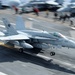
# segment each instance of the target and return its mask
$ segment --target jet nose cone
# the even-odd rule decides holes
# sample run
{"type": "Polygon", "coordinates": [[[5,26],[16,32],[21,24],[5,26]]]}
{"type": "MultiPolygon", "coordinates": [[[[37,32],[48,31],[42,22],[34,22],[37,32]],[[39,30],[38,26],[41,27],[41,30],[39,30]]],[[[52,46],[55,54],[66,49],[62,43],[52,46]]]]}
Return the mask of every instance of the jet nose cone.
{"type": "Polygon", "coordinates": [[[26,46],[26,48],[32,49],[33,47],[33,46],[27,43],[25,44],[26,46]]]}
{"type": "Polygon", "coordinates": [[[32,49],[34,47],[32,45],[23,41],[20,43],[21,46],[25,48],[32,49]]]}
{"type": "Polygon", "coordinates": [[[61,8],[57,10],[57,12],[61,12],[65,9],[63,8],[61,8]]]}
{"type": "Polygon", "coordinates": [[[75,48],[75,41],[71,40],[70,41],[70,46],[73,48],[75,48]]]}

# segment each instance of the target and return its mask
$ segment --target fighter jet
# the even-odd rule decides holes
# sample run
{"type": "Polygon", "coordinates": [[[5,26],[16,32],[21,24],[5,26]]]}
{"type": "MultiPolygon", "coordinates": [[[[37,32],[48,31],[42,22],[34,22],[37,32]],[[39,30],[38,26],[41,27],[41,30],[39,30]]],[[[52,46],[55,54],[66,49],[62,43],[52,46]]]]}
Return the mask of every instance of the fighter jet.
{"type": "MultiPolygon", "coordinates": [[[[0,38],[1,41],[6,41],[5,44],[9,44],[15,46],[13,45],[17,45],[23,47],[19,49],[21,53],[22,51],[23,53],[23,50],[27,48],[31,48],[32,49],[33,47],[33,50],[36,49],[40,51],[40,50],[44,48],[45,49],[50,48],[50,45],[54,47],[62,47],[75,48],[75,42],[71,40],[70,40],[65,36],[58,32],[52,32],[50,33],[46,31],[42,31],[32,30],[26,30],[26,28],[24,26],[23,19],[20,17],[18,17],[16,25],[17,26],[16,29],[16,31],[10,23],[9,23],[7,19],[3,18],[3,21],[7,30],[8,31],[3,33],[5,33],[5,36],[1,37],[0,38]]],[[[50,52],[51,57],[52,56],[55,55],[55,52],[50,52]]]]}
{"type": "Polygon", "coordinates": [[[59,8],[59,3],[56,2],[52,0],[33,0],[29,2],[28,5],[33,7],[37,7],[39,10],[43,10],[55,8],[59,8]]]}
{"type": "MultiPolygon", "coordinates": [[[[26,30],[23,18],[20,16],[18,16],[16,20],[16,30],[21,31],[30,35],[34,37],[33,38],[36,36],[41,37],[50,38],[52,40],[48,41],[47,42],[47,43],[58,46],[71,48],[75,48],[75,40],[74,42],[71,38],[70,40],[67,36],[65,36],[62,34],[58,32],[50,32],[44,31],[40,30],[42,31],[38,30],[26,30]]],[[[45,41],[44,40],[44,42],[45,42],[45,41]]]]}
{"type": "Polygon", "coordinates": [[[68,12],[75,13],[75,1],[74,3],[70,3],[66,5],[65,5],[57,10],[57,12],[68,12]]]}

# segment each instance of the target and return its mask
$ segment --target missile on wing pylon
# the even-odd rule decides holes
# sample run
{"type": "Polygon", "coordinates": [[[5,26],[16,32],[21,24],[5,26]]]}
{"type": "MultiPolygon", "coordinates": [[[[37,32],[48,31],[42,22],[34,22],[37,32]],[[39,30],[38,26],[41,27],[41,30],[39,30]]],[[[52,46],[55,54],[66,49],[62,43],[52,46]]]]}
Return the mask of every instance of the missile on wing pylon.
{"type": "Polygon", "coordinates": [[[32,49],[33,47],[33,46],[29,44],[24,41],[12,41],[10,42],[17,46],[20,46],[24,48],[32,49]]]}
{"type": "Polygon", "coordinates": [[[34,47],[28,43],[25,42],[25,41],[21,41],[19,42],[22,47],[25,48],[32,49],[34,47]]]}

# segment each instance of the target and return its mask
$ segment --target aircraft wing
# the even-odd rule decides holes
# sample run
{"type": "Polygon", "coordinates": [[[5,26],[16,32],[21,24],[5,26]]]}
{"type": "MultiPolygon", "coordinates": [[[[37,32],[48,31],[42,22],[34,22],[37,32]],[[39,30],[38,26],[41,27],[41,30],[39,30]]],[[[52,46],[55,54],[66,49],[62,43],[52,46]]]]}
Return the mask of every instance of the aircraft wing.
{"type": "Polygon", "coordinates": [[[75,6],[71,6],[71,8],[75,8],[75,6]]]}
{"type": "Polygon", "coordinates": [[[0,37],[0,40],[2,41],[6,41],[19,40],[25,40],[29,39],[27,36],[23,35],[19,35],[21,34],[17,35],[5,36],[0,37]]]}
{"type": "Polygon", "coordinates": [[[30,37],[33,39],[44,40],[57,40],[52,38],[41,37],[38,36],[34,37],[30,37]]]}
{"type": "Polygon", "coordinates": [[[56,5],[60,5],[56,2],[52,1],[46,1],[46,4],[56,5]]]}

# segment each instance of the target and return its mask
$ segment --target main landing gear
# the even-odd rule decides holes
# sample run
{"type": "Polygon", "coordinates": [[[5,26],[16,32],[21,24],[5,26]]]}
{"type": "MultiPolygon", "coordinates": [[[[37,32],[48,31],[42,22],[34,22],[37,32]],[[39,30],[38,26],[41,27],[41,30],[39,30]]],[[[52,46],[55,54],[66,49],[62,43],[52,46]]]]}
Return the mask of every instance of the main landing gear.
{"type": "Polygon", "coordinates": [[[55,52],[50,52],[50,55],[53,56],[55,55],[55,52]]]}
{"type": "Polygon", "coordinates": [[[20,47],[19,52],[23,53],[24,49],[22,47],[21,49],[20,47]]]}
{"type": "MultiPolygon", "coordinates": [[[[19,52],[23,53],[24,49],[23,48],[19,48],[19,52]]],[[[53,56],[55,55],[55,52],[50,52],[50,55],[53,56]]],[[[39,54],[40,50],[39,51],[35,50],[37,51],[33,50],[37,53],[38,52],[39,54]]]]}

